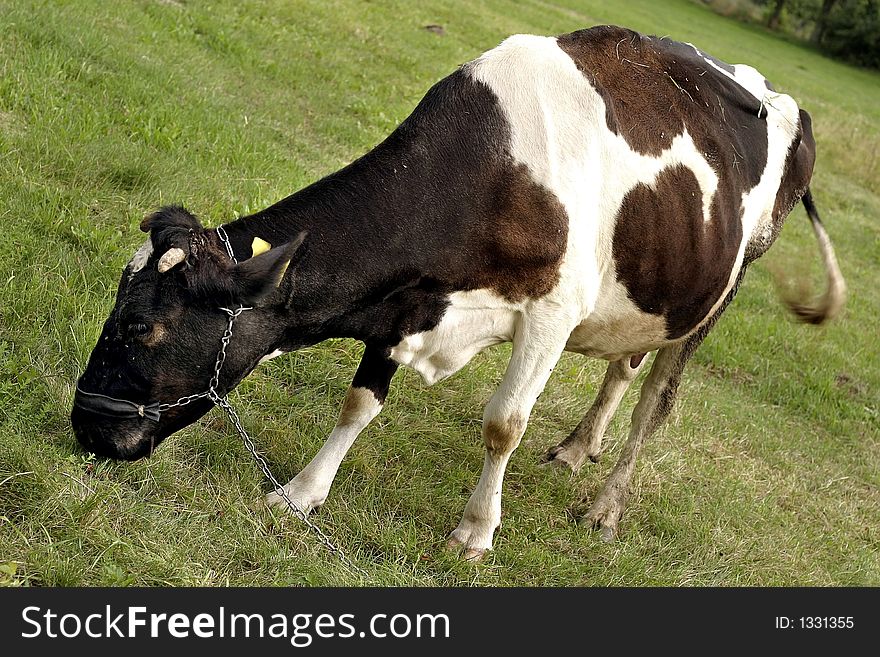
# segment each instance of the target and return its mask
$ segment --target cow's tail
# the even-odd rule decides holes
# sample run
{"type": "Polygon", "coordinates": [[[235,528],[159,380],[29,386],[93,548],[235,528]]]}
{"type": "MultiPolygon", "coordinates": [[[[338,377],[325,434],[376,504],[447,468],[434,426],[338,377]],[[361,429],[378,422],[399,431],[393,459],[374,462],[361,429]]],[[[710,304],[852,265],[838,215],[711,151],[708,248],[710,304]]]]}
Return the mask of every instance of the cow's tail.
{"type": "Polygon", "coordinates": [[[805,301],[802,297],[798,299],[784,296],[785,302],[797,319],[805,323],[820,324],[835,317],[840,311],[846,299],[846,284],[841,272],[829,237],[822,223],[810,192],[808,188],[802,198],[802,202],[811,221],[813,230],[818,242],[826,274],[826,289],[824,295],[812,301],[805,301]]]}

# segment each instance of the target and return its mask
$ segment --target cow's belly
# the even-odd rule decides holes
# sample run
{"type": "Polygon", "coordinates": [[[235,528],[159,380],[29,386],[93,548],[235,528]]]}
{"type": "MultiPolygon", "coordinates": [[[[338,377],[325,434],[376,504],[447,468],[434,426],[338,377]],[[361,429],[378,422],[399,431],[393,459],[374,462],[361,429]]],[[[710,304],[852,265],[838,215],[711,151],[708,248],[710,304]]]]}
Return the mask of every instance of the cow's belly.
{"type": "Polygon", "coordinates": [[[606,279],[599,288],[598,294],[588,305],[590,310],[572,332],[565,348],[565,350],[611,361],[639,353],[646,353],[657,349],[669,343],[667,336],[667,325],[664,316],[642,312],[630,299],[626,289],[621,283],[613,279],[606,279]]]}
{"type": "Polygon", "coordinates": [[[592,315],[579,324],[572,333],[565,347],[566,351],[573,352],[610,361],[618,360],[635,354],[646,353],[660,348],[671,342],[665,337],[666,327],[662,317],[639,314],[630,316],[600,317],[592,315]]]}
{"type": "Polygon", "coordinates": [[[489,346],[512,340],[518,313],[517,306],[506,301],[488,290],[477,290],[468,292],[457,292],[449,296],[450,304],[438,325],[431,330],[407,336],[391,350],[390,357],[399,364],[407,366],[419,372],[427,384],[431,385],[450,376],[462,368],[478,353],[489,346]]]}
{"type": "MultiPolygon", "coordinates": [[[[431,330],[407,336],[391,349],[390,356],[394,361],[417,371],[429,386],[461,370],[477,353],[490,346],[513,340],[517,324],[526,310],[518,304],[511,303],[488,290],[453,293],[449,299],[450,304],[438,325],[431,330]]],[[[666,323],[662,316],[643,313],[629,300],[624,287],[617,282],[602,286],[599,298],[589,305],[592,309],[573,331],[566,345],[566,350],[597,358],[613,360],[657,349],[670,342],[666,337],[666,323]]]]}

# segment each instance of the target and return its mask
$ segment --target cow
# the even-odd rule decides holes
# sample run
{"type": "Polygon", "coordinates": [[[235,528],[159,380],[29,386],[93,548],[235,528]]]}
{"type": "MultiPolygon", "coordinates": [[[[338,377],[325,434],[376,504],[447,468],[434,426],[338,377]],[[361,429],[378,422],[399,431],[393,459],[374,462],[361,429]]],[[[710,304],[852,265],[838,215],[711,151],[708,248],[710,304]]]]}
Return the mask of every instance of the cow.
{"type": "MultiPolygon", "coordinates": [[[[686,363],[735,295],[748,265],[770,248],[789,212],[801,199],[818,240],[828,280],[823,297],[790,305],[799,319],[817,324],[839,313],[846,286],[809,189],[816,152],[809,115],[750,66],[727,64],[690,45],[609,25],[555,37],[516,34],[436,83],[389,137],[359,159],[261,211],[211,230],[180,205],[165,207],[145,218],[140,227],[150,236],[125,267],[116,302],[77,386],[71,416],[73,431],[86,450],[122,460],[149,456],[166,437],[193,423],[213,406],[209,388],[224,396],[263,360],[333,338],[352,338],[366,345],[333,430],[312,460],[283,489],[305,514],[324,504],[345,452],[383,407],[393,375],[401,364],[416,370],[429,385],[451,376],[489,345],[512,342],[508,368],[482,414],[485,455],[481,476],[447,545],[472,560],[490,550],[501,517],[502,478],[536,401],[564,350],[606,360],[609,366],[594,403],[568,437],[545,454],[544,462],[578,470],[586,460],[598,460],[606,427],[628,387],[651,359],[620,458],[585,517],[609,541],[618,531],[638,453],[669,413],[686,363]],[[218,347],[236,312],[235,329],[218,370],[218,347]],[[128,404],[139,412],[119,413],[119,404],[128,404]]],[[[283,502],[272,492],[269,505],[283,502]]]]}

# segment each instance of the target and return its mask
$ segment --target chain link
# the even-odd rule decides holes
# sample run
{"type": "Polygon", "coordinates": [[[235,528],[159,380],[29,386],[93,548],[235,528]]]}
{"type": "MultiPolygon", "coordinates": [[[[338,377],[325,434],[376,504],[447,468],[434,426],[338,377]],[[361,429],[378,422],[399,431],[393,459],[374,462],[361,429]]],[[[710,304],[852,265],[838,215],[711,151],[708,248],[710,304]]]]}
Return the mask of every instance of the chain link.
{"type": "Polygon", "coordinates": [[[215,372],[208,391],[204,393],[212,402],[226,413],[263,474],[272,484],[275,492],[286,504],[293,513],[316,535],[319,540],[329,551],[337,556],[343,564],[360,576],[367,578],[368,574],[350,560],[344,552],[317,526],[309,520],[308,515],[293,502],[282,485],[272,473],[265,459],[258,451],[252,439],[242,424],[237,413],[225,395],[221,396],[217,391],[220,373],[226,358],[226,350],[231,339],[235,319],[245,311],[253,309],[249,307],[240,306],[234,310],[220,307],[229,317],[227,328],[221,340],[221,346],[215,366],[215,372]]]}
{"type": "Polygon", "coordinates": [[[228,324],[225,332],[221,339],[221,346],[215,364],[215,369],[214,374],[209,384],[209,394],[215,391],[219,384],[219,377],[226,358],[226,350],[231,339],[234,320],[245,311],[252,310],[252,307],[239,306],[235,311],[220,306],[220,309],[227,313],[229,317],[228,324]]]}
{"type": "Polygon", "coordinates": [[[235,256],[232,248],[231,243],[225,230],[223,226],[218,226],[216,229],[219,238],[220,238],[224,245],[230,258],[234,264],[239,264],[235,256]]]}
{"type": "Polygon", "coordinates": [[[205,398],[209,396],[208,391],[179,398],[178,400],[172,403],[163,403],[159,405],[159,411],[163,412],[171,408],[188,405],[190,403],[199,399],[205,398]]]}

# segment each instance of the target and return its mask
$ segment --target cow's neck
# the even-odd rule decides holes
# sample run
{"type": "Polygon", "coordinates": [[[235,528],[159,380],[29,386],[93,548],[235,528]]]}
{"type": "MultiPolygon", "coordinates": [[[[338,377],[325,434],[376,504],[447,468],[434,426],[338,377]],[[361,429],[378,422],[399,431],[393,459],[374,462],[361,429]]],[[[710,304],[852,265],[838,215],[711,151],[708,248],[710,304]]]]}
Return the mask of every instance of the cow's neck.
{"type": "Polygon", "coordinates": [[[224,226],[239,259],[250,256],[252,238],[259,237],[275,247],[293,239],[302,231],[309,232],[305,246],[297,256],[279,292],[289,311],[290,332],[301,344],[287,346],[296,347],[334,337],[353,337],[367,342],[393,344],[405,333],[430,328],[442,312],[445,295],[421,275],[426,271],[419,248],[420,218],[401,215],[401,209],[408,207],[405,197],[409,192],[402,187],[413,182],[387,174],[387,167],[403,169],[405,145],[390,140],[354,163],[262,211],[224,226]]]}

